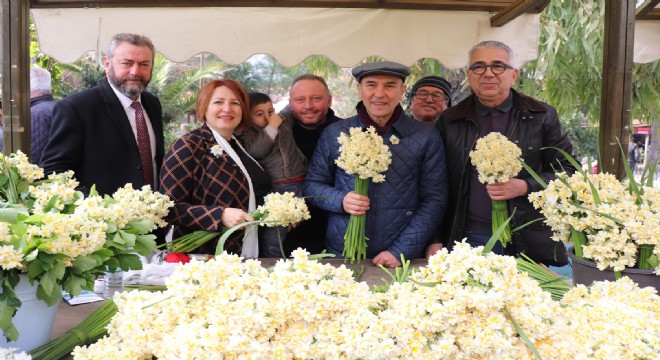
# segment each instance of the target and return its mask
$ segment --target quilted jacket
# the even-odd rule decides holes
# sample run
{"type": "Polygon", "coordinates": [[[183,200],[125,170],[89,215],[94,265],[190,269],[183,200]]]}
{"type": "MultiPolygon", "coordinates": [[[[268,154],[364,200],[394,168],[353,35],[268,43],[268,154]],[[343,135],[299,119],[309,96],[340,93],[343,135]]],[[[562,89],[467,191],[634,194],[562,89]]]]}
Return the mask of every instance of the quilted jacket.
{"type": "MultiPolygon", "coordinates": [[[[385,181],[381,183],[369,183],[370,210],[366,213],[367,258],[372,258],[387,249],[399,260],[402,253],[407,260],[423,256],[423,252],[444,214],[447,196],[447,182],[444,146],[438,132],[427,125],[412,119],[401,112],[400,116],[383,136],[385,144],[391,149],[392,162],[385,174],[385,181]]],[[[334,164],[339,155],[339,145],[337,139],[340,133],[348,133],[351,127],[365,127],[360,119],[356,116],[329,126],[322,134],[310,164],[303,188],[303,195],[312,197],[306,200],[329,212],[326,246],[328,252],[340,256],[343,250],[344,236],[350,215],[342,209],[342,200],[346,194],[354,189],[354,178],[334,164]]]]}

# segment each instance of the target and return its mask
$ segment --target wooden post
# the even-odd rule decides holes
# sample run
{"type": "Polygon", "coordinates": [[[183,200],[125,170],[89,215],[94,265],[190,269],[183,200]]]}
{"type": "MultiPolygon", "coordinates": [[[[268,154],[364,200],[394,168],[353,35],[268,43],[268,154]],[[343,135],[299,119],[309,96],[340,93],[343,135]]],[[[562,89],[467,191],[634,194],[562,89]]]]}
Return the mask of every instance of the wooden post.
{"type": "Polygon", "coordinates": [[[2,66],[3,109],[4,115],[3,121],[4,125],[3,133],[4,147],[4,153],[8,154],[20,149],[29,156],[31,147],[30,128],[30,118],[29,73],[30,64],[29,49],[30,44],[29,15],[29,0],[0,0],[2,7],[2,50],[1,54],[2,66]]]}
{"type": "Polygon", "coordinates": [[[599,143],[602,171],[614,174],[621,180],[625,175],[625,167],[626,157],[622,158],[618,138],[623,148],[627,154],[627,146],[630,133],[630,106],[632,95],[632,77],[633,55],[635,10],[636,0],[607,0],[605,4],[605,28],[603,61],[601,106],[599,143]]]}

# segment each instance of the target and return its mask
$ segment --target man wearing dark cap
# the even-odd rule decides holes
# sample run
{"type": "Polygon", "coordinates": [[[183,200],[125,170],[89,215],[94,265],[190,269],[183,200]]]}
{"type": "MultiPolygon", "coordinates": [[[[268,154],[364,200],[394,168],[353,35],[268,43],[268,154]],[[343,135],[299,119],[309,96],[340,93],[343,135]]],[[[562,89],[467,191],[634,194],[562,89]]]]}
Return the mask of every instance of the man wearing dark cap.
{"type": "Polygon", "coordinates": [[[358,83],[357,88],[361,101],[356,105],[357,115],[329,126],[322,134],[309,167],[302,191],[309,202],[329,212],[326,248],[331,253],[341,257],[344,244],[344,238],[350,215],[366,215],[367,258],[372,258],[373,264],[394,267],[401,266],[400,256],[409,259],[422,257],[425,249],[444,213],[447,199],[446,187],[447,183],[444,147],[441,138],[436,130],[407,116],[400,104],[406,89],[404,82],[410,72],[408,68],[400,64],[391,62],[380,62],[361,65],[351,71],[358,83]],[[354,193],[354,178],[336,166],[335,161],[339,156],[338,136],[342,133],[348,133],[352,127],[364,128],[374,127],[392,153],[392,162],[385,174],[385,182],[369,184],[369,197],[354,193]]]}
{"type": "Polygon", "coordinates": [[[436,76],[428,76],[420,79],[414,84],[408,98],[408,102],[411,114],[414,119],[432,125],[437,121],[444,110],[451,106],[451,85],[446,79],[436,76]]]}

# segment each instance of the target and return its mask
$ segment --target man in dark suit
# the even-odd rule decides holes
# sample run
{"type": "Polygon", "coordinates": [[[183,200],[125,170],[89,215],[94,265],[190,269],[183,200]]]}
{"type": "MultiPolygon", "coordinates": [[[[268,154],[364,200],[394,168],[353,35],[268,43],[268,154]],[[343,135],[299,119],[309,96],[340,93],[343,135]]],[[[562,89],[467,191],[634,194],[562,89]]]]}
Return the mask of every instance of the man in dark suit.
{"type": "Polygon", "coordinates": [[[106,53],[104,64],[107,78],[97,86],[70,96],[57,103],[53,110],[49,139],[44,151],[41,163],[46,175],[72,170],[76,179],[80,182],[80,190],[87,194],[93,184],[100,195],[111,194],[129,182],[135,188],[140,188],[144,185],[151,185],[152,189],[157,190],[158,176],[164,154],[164,142],[161,104],[157,97],[144,91],[151,78],[155,53],[154,45],[147,37],[133,34],[118,34],[113,37],[106,53]]]}

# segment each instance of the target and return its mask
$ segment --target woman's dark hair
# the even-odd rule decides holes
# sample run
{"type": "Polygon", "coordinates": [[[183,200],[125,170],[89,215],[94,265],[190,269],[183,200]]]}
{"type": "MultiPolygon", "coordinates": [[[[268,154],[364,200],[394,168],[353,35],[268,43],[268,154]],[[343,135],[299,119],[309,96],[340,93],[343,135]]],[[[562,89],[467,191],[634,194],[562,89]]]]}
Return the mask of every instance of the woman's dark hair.
{"type": "Polygon", "coordinates": [[[268,102],[272,102],[271,98],[266,94],[259,92],[251,92],[248,94],[249,100],[249,105],[250,109],[254,108],[255,106],[263,104],[268,102]]]}

